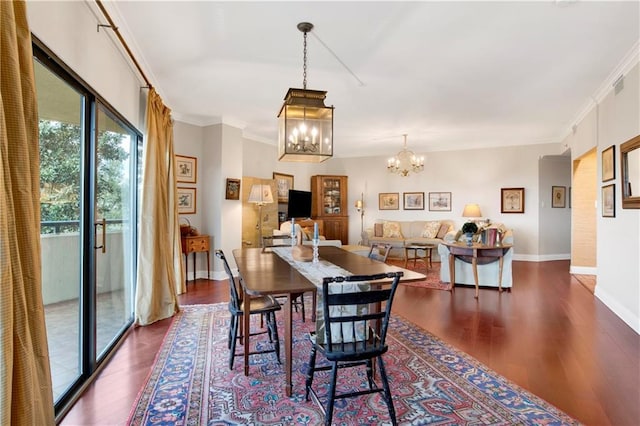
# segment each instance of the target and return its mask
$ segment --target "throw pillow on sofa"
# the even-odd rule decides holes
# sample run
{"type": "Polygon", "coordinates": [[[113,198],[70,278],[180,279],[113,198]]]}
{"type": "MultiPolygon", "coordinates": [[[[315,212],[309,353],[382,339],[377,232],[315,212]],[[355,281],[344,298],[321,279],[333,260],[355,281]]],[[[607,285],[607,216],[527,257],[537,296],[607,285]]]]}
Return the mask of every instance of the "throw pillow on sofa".
{"type": "Polygon", "coordinates": [[[386,238],[403,238],[401,231],[400,224],[397,222],[385,222],[387,221],[383,222],[383,237],[386,238]]]}
{"type": "Polygon", "coordinates": [[[441,223],[440,227],[436,236],[436,238],[441,239],[445,238],[444,237],[448,232],[450,227],[449,224],[445,223],[441,223]]]}
{"type": "Polygon", "coordinates": [[[440,229],[441,225],[439,221],[428,221],[430,222],[426,222],[423,228],[421,235],[421,237],[426,238],[436,238],[437,235],[440,229]]]}
{"type": "Polygon", "coordinates": [[[377,237],[382,237],[383,235],[383,223],[375,223],[374,226],[374,236],[377,237]]]}

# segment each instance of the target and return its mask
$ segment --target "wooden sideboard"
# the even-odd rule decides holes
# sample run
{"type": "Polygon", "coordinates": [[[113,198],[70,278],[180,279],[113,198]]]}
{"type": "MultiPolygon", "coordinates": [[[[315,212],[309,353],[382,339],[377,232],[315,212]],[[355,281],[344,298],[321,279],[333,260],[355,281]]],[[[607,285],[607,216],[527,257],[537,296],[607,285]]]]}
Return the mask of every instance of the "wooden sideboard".
{"type": "Polygon", "coordinates": [[[196,278],[196,253],[201,252],[206,252],[207,258],[207,278],[210,279],[210,235],[197,235],[195,236],[183,236],[181,239],[181,244],[182,252],[185,256],[185,285],[188,281],[188,257],[190,253],[193,253],[193,260],[194,282],[196,278]]]}

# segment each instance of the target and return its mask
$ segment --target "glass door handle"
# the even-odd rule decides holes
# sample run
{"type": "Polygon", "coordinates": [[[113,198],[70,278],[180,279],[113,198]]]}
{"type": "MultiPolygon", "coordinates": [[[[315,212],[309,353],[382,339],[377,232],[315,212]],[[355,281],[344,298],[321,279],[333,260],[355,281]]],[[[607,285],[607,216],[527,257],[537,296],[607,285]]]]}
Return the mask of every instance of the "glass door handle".
{"type": "Polygon", "coordinates": [[[106,252],[106,220],[104,217],[101,221],[94,223],[94,238],[97,242],[97,227],[100,226],[102,227],[102,245],[98,246],[94,246],[94,249],[101,249],[101,252],[104,253],[106,252]]]}

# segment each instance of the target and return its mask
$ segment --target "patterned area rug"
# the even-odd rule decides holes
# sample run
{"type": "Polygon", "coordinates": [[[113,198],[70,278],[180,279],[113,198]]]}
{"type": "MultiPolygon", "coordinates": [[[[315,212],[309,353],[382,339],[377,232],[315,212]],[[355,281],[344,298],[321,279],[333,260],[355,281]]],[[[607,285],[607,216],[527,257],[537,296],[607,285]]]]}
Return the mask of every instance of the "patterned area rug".
{"type": "MultiPolygon", "coordinates": [[[[311,344],[303,331],[313,328],[312,322],[302,323],[299,315],[294,313],[293,381],[295,394],[290,398],[283,395],[284,372],[273,353],[250,357],[250,376],[244,377],[242,357],[237,358],[232,372],[228,367],[227,334],[229,319],[226,303],[184,306],[170,326],[149,377],[132,410],[129,421],[133,425],[220,425],[239,424],[262,425],[317,425],[324,421],[318,406],[304,400],[304,378],[311,344]]],[[[388,337],[390,349],[384,356],[399,424],[412,425],[434,424],[439,425],[561,425],[578,423],[547,403],[513,384],[470,357],[458,351],[421,329],[396,316],[392,320],[388,337]]],[[[388,413],[379,393],[336,402],[334,425],[370,425],[389,424],[388,413]]],[[[340,371],[339,390],[362,386],[366,381],[366,373],[355,368],[340,371]]],[[[314,387],[328,383],[327,376],[317,372],[314,387]]],[[[256,346],[271,345],[259,336],[251,338],[256,346]]]]}
{"type": "MultiPolygon", "coordinates": [[[[417,261],[415,266],[413,266],[413,261],[409,261],[406,269],[409,269],[426,275],[425,279],[421,281],[407,282],[401,282],[402,285],[442,290],[449,290],[449,283],[443,283],[440,279],[440,272],[441,262],[433,262],[432,267],[427,269],[425,263],[421,261],[417,261]]],[[[390,258],[385,262],[388,264],[404,268],[404,260],[400,259],[390,258]]],[[[446,267],[448,267],[447,263],[446,267]]]]}

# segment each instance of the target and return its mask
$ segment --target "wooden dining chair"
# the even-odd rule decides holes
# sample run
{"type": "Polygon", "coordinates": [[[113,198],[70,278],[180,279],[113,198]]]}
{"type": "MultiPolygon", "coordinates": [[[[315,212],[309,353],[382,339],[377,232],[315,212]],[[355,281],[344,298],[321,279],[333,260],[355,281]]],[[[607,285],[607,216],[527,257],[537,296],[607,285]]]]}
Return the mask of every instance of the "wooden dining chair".
{"type": "Polygon", "coordinates": [[[372,243],[368,256],[369,258],[383,262],[386,262],[390,251],[393,245],[386,243],[372,243]]]}
{"type": "MultiPolygon", "coordinates": [[[[225,256],[222,250],[215,250],[215,254],[222,262],[228,277],[230,292],[229,310],[231,314],[231,320],[228,337],[228,348],[230,349],[229,368],[233,369],[234,360],[236,356],[243,356],[244,354],[235,352],[237,340],[243,341],[243,335],[238,333],[239,326],[242,322],[244,311],[244,304],[246,301],[242,299],[237,285],[225,256]]],[[[250,352],[249,355],[265,353],[275,352],[279,364],[280,362],[280,353],[279,340],[275,312],[281,310],[280,304],[271,296],[249,297],[250,309],[250,315],[258,314],[263,315],[266,320],[267,330],[258,332],[251,333],[249,329],[242,332],[247,332],[252,336],[268,333],[269,341],[274,344],[272,349],[268,349],[250,352]]],[[[245,352],[250,349],[244,348],[245,352]]]]}
{"type": "Polygon", "coordinates": [[[382,393],[388,409],[391,422],[396,425],[396,416],[382,355],[387,352],[386,336],[393,299],[403,271],[370,275],[324,278],[322,286],[322,307],[324,325],[318,329],[325,333],[311,334],[312,348],[307,372],[305,397],[308,402],[309,395],[325,414],[325,425],[331,425],[335,400],[375,393],[382,393]],[[368,384],[368,389],[352,390],[348,392],[336,393],[336,386],[338,370],[365,365],[368,384]],[[315,372],[331,370],[331,376],[326,409],[312,386],[315,372]],[[382,389],[374,382],[373,363],[376,358],[382,384],[382,389]],[[331,364],[316,368],[316,352],[322,353],[331,364]],[[386,283],[378,285],[370,283],[384,278],[393,280],[390,286],[386,283]],[[384,309],[371,309],[371,306],[379,306],[386,301],[384,309]],[[330,291],[331,285],[341,287],[334,293],[330,291]]]}

